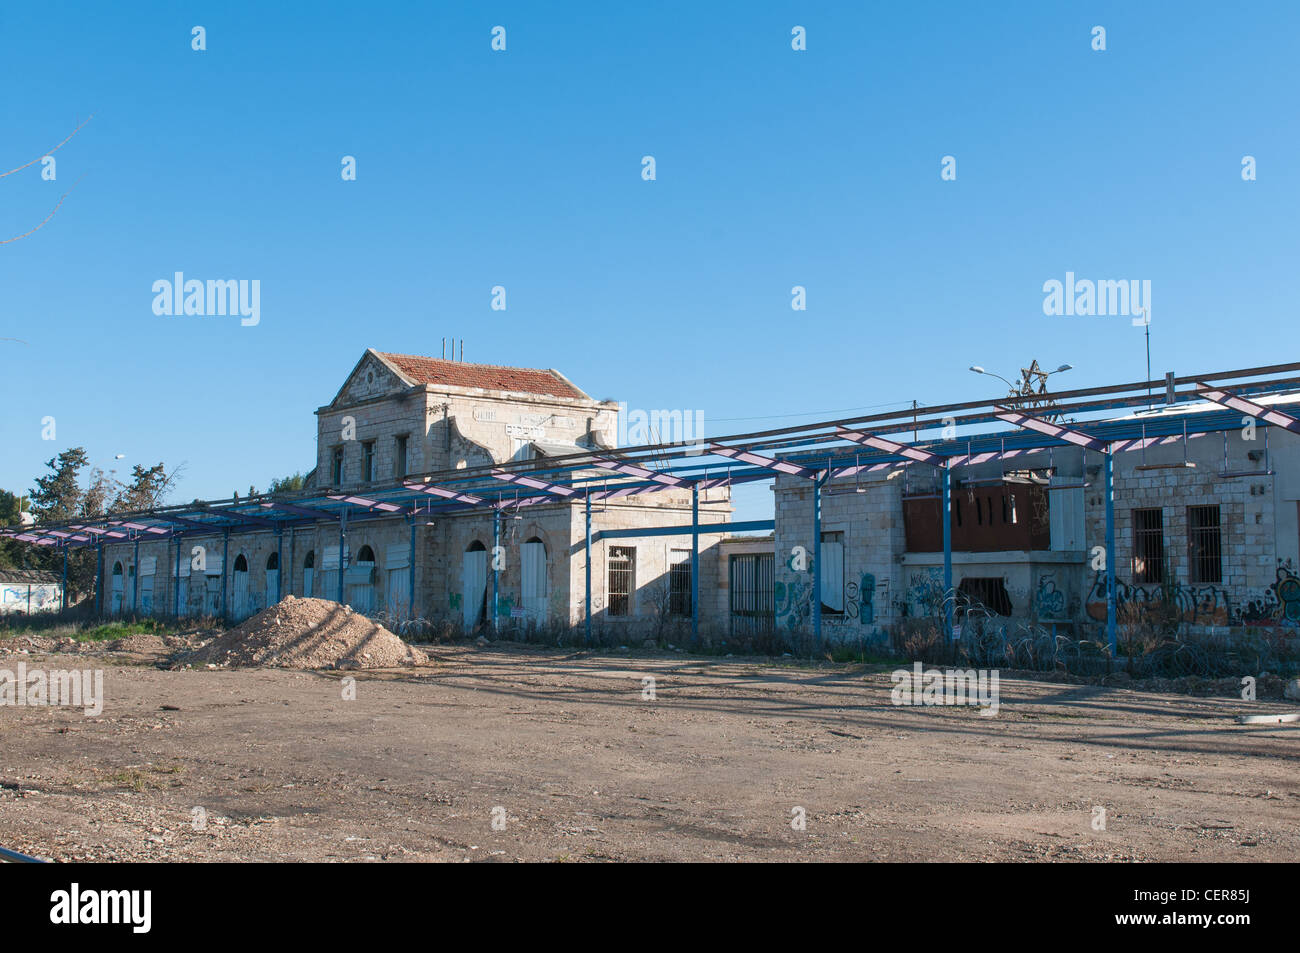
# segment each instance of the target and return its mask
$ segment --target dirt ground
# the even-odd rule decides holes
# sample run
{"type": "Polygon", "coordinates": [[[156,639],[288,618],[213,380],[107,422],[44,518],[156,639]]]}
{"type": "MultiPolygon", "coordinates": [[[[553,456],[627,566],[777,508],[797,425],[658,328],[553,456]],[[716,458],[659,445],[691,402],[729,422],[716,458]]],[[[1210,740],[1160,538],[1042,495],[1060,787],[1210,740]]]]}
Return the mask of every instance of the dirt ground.
{"type": "Polygon", "coordinates": [[[162,670],[150,654],[23,657],[29,667],[103,667],[106,703],[99,718],[68,709],[0,707],[0,845],[56,860],[303,860],[580,861],[593,860],[963,860],[1292,861],[1300,851],[1300,725],[1243,726],[1235,714],[1284,709],[1288,706],[1003,678],[999,714],[982,718],[976,708],[895,707],[887,669],[642,654],[604,655],[497,646],[430,647],[431,663],[414,669],[323,673],[276,670],[162,670]],[[1096,807],[1105,807],[1105,830],[1093,830],[1096,807]],[[647,675],[655,680],[653,700],[642,698],[647,675]],[[355,678],[355,700],[344,700],[347,678],[355,678]],[[801,808],[807,829],[794,828],[801,808]]]}

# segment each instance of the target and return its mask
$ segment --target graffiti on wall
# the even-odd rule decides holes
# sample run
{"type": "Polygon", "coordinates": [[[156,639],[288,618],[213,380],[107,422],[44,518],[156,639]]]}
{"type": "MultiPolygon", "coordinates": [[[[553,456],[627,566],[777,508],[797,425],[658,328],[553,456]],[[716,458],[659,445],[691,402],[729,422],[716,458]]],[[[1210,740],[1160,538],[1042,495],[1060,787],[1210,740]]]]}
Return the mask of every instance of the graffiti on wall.
{"type": "Polygon", "coordinates": [[[1057,588],[1055,571],[1040,573],[1034,596],[1035,615],[1042,621],[1068,621],[1069,618],[1065,591],[1057,588]]]}
{"type": "Polygon", "coordinates": [[[923,571],[912,573],[907,587],[904,591],[898,607],[902,616],[913,617],[934,617],[942,613],[944,604],[944,591],[942,571],[935,566],[923,571]]]}
{"type": "MultiPolygon", "coordinates": [[[[837,612],[825,609],[822,614],[822,626],[874,625],[876,580],[873,574],[863,573],[858,580],[846,583],[843,590],[843,612],[837,612]]],[[[775,582],[776,621],[778,627],[795,631],[812,625],[812,604],[813,586],[811,582],[787,582],[779,580],[775,582]]]]}
{"type": "MultiPolygon", "coordinates": [[[[1116,578],[1116,609],[1132,605],[1155,610],[1164,608],[1171,602],[1181,622],[1206,625],[1300,626],[1300,579],[1285,561],[1279,561],[1275,573],[1275,582],[1264,589],[1250,592],[1238,602],[1233,601],[1227,589],[1220,585],[1185,584],[1170,586],[1153,585],[1145,586],[1133,585],[1116,578]]],[[[1086,601],[1087,615],[1098,621],[1105,621],[1107,616],[1106,573],[1098,570],[1086,601]]]]}

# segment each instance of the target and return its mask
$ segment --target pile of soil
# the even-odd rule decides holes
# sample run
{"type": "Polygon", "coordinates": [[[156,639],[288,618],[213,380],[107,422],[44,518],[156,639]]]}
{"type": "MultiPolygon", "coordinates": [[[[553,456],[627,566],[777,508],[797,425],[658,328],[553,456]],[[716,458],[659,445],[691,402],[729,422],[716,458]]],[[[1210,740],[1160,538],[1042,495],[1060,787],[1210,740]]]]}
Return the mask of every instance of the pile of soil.
{"type": "Polygon", "coordinates": [[[161,654],[168,651],[170,645],[160,636],[144,633],[136,633],[113,641],[108,644],[108,649],[115,652],[123,652],[139,654],[161,654]]]}
{"type": "Polygon", "coordinates": [[[299,598],[289,595],[278,604],[264,610],[195,651],[178,659],[181,664],[239,667],[262,666],[303,669],[387,668],[428,662],[424,653],[409,646],[386,628],[345,606],[329,600],[313,598],[299,598]]]}

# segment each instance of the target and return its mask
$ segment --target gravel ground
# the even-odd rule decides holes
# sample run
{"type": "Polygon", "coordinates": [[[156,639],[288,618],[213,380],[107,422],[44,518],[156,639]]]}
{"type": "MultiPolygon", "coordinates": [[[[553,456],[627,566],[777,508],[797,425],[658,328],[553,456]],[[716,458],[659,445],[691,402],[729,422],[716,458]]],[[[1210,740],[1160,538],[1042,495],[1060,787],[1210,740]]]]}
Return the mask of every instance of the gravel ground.
{"type": "MultiPolygon", "coordinates": [[[[166,670],[160,653],[118,653],[104,660],[105,708],[97,719],[70,709],[0,707],[0,845],[58,860],[536,860],[942,860],[1281,861],[1300,854],[1300,725],[1240,726],[1233,716],[1283,706],[1004,678],[996,718],[968,708],[902,708],[891,705],[887,670],[641,654],[601,656],[496,645],[431,647],[429,665],[387,670],[308,672],[276,669],[166,670]],[[1106,830],[1093,830],[1097,807],[1106,808],[1106,830]],[[646,677],[655,678],[654,699],[643,698],[646,677]],[[802,809],[806,830],[791,825],[802,809]]],[[[24,655],[28,668],[100,665],[99,659],[24,655]]]]}

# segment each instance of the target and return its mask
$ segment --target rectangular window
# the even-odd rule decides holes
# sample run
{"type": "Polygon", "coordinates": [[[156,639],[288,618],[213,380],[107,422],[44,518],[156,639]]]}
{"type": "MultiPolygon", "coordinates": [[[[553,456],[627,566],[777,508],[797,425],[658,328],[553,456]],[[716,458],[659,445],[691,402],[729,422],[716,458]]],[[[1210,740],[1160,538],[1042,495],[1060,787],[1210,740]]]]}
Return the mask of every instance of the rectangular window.
{"type": "Polygon", "coordinates": [[[1162,510],[1158,508],[1132,510],[1134,539],[1133,548],[1133,581],[1139,584],[1159,584],[1165,581],[1165,563],[1162,510]]]}
{"type": "Polygon", "coordinates": [[[1009,616],[1012,612],[1010,598],[1002,578],[992,577],[977,578],[967,577],[961,580],[958,589],[957,607],[959,611],[986,610],[1001,616],[1009,616]]]}
{"type": "Polygon", "coordinates": [[[394,479],[402,479],[407,475],[408,471],[407,451],[408,435],[399,435],[395,438],[394,461],[394,479]]]}
{"type": "Polygon", "coordinates": [[[775,626],[775,557],[771,552],[749,555],[734,555],[729,558],[729,598],[731,618],[732,635],[750,635],[771,633],[775,626]]]}
{"type": "Polygon", "coordinates": [[[821,610],[823,614],[838,615],[844,613],[844,532],[822,532],[821,537],[821,563],[819,574],[821,597],[821,610]]]}
{"type": "Polygon", "coordinates": [[[362,483],[371,483],[374,479],[374,461],[375,445],[374,441],[367,441],[362,444],[363,455],[362,466],[362,483]]]}
{"type": "Polygon", "coordinates": [[[688,616],[692,615],[691,550],[674,549],[670,553],[669,592],[669,614],[676,616],[688,616]]]}
{"type": "Polygon", "coordinates": [[[635,583],[635,547],[611,547],[609,551],[608,564],[608,613],[612,616],[631,616],[632,599],[635,583]]]}
{"type": "Polygon", "coordinates": [[[1220,507],[1216,505],[1189,506],[1187,517],[1189,536],[1189,565],[1190,582],[1194,584],[1222,583],[1222,564],[1220,507]]]}
{"type": "Polygon", "coordinates": [[[331,470],[331,486],[339,487],[343,485],[343,471],[344,451],[342,447],[336,447],[332,449],[331,470]]]}

